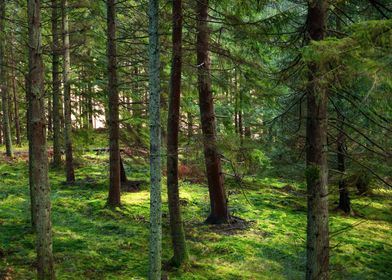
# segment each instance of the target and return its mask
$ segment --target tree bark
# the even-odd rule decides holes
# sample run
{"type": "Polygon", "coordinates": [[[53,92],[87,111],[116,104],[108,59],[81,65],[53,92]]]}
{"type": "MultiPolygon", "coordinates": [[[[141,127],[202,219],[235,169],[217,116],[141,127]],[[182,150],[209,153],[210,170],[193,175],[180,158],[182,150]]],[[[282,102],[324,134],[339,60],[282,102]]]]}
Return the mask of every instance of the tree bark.
{"type": "Polygon", "coordinates": [[[206,221],[207,223],[216,224],[228,222],[229,218],[226,195],[224,187],[223,177],[221,169],[221,160],[217,148],[216,129],[214,107],[211,86],[210,60],[209,55],[209,33],[207,21],[208,19],[208,10],[209,0],[201,0],[197,2],[197,56],[198,78],[199,104],[200,109],[205,161],[209,189],[211,212],[206,221]]]}
{"type": "Polygon", "coordinates": [[[69,33],[68,10],[68,0],[62,0],[62,17],[63,39],[63,54],[64,58],[63,65],[63,73],[64,95],[64,136],[66,164],[65,168],[66,172],[66,183],[73,183],[75,180],[73,157],[72,134],[72,121],[71,114],[72,116],[71,103],[71,96],[70,73],[70,52],[69,33]]]}
{"type": "Polygon", "coordinates": [[[29,163],[30,169],[30,182],[34,196],[33,212],[35,217],[36,244],[37,254],[37,267],[38,279],[42,280],[55,279],[54,264],[52,250],[51,208],[50,193],[50,188],[48,176],[48,164],[46,134],[46,120],[44,103],[45,97],[43,82],[44,78],[43,73],[43,68],[41,36],[41,31],[40,26],[41,22],[40,11],[40,0],[28,0],[29,51],[28,103],[29,111],[29,132],[30,136],[29,143],[30,158],[29,163]]]}
{"type": "Polygon", "coordinates": [[[0,90],[2,101],[2,125],[5,145],[6,147],[6,155],[12,158],[13,154],[12,140],[11,131],[9,113],[9,95],[8,91],[7,80],[5,52],[5,44],[7,40],[5,38],[6,35],[5,30],[5,25],[6,7],[5,0],[0,0],[0,90]]]}
{"type": "Polygon", "coordinates": [[[107,0],[107,29],[108,51],[108,82],[109,104],[109,132],[110,166],[110,182],[108,200],[108,205],[112,207],[120,206],[121,202],[120,197],[121,184],[120,167],[119,132],[119,100],[117,76],[117,63],[116,40],[116,12],[115,8],[116,2],[115,0],[107,0]]]}
{"type": "Polygon", "coordinates": [[[149,97],[150,139],[150,229],[149,252],[149,280],[161,280],[161,263],[162,241],[162,216],[161,209],[162,205],[161,196],[161,163],[160,146],[161,142],[160,119],[160,54],[158,29],[159,5],[159,0],[149,0],[149,7],[148,11],[149,19],[149,97]]]}
{"type": "Polygon", "coordinates": [[[60,101],[60,86],[59,63],[60,57],[58,21],[58,0],[51,0],[52,10],[52,16],[51,20],[52,28],[52,85],[52,95],[53,103],[52,101],[53,119],[53,164],[56,168],[61,166],[61,145],[60,141],[61,137],[61,119],[60,121],[61,112],[60,108],[62,107],[60,101]]]}
{"type": "MultiPolygon", "coordinates": [[[[327,109],[328,100],[327,91],[321,81],[324,70],[320,62],[313,62],[308,65],[309,73],[307,91],[307,116],[306,139],[306,172],[308,203],[307,228],[307,254],[306,279],[329,279],[328,269],[329,263],[329,239],[328,216],[328,176],[327,153],[327,109]]],[[[311,40],[323,40],[326,30],[327,6],[327,0],[318,0],[308,2],[307,32],[311,40]]]]}
{"type": "Polygon", "coordinates": [[[169,100],[168,119],[167,150],[167,181],[168,201],[172,242],[174,255],[172,259],[172,264],[178,267],[188,260],[188,255],[186,246],[185,237],[181,213],[179,197],[178,170],[178,137],[179,131],[180,109],[181,84],[182,62],[182,23],[183,19],[182,10],[182,0],[173,0],[172,17],[173,26],[172,37],[172,56],[171,83],[169,100]]]}

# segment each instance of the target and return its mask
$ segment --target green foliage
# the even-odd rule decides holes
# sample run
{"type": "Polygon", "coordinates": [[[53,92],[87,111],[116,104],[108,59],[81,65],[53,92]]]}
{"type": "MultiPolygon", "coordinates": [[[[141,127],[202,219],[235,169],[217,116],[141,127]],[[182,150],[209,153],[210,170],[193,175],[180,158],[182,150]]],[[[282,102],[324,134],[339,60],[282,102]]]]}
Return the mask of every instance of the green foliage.
{"type": "Polygon", "coordinates": [[[265,171],[270,168],[271,168],[271,162],[270,160],[262,150],[254,148],[250,150],[247,159],[248,157],[248,168],[251,173],[259,173],[265,171]]]}

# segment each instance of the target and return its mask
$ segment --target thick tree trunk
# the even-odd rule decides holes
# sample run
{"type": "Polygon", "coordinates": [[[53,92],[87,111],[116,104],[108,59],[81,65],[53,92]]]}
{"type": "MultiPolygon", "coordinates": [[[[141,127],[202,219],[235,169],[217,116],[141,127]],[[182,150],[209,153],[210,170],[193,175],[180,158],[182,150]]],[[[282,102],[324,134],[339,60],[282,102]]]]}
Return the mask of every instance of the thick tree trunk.
{"type": "MultiPolygon", "coordinates": [[[[321,81],[324,70],[320,62],[314,62],[309,65],[309,78],[307,90],[307,116],[306,139],[306,172],[308,203],[307,228],[307,254],[306,279],[328,279],[329,253],[328,203],[328,185],[327,146],[327,110],[328,98],[325,86],[321,81]]],[[[312,40],[321,40],[325,37],[327,6],[327,0],[309,1],[307,24],[309,38],[312,40]]]]}
{"type": "Polygon", "coordinates": [[[182,61],[182,23],[183,19],[182,10],[182,0],[173,0],[173,10],[172,53],[171,86],[170,91],[168,115],[167,155],[167,179],[168,201],[172,242],[174,255],[172,259],[172,264],[178,267],[188,260],[188,255],[186,247],[185,237],[181,213],[179,198],[178,171],[178,137],[179,131],[180,109],[181,83],[182,61]]]}
{"type": "Polygon", "coordinates": [[[117,80],[117,63],[116,40],[116,21],[115,0],[107,0],[107,29],[108,51],[108,82],[109,104],[109,138],[110,160],[110,182],[108,200],[108,205],[112,207],[118,206],[121,204],[120,197],[121,184],[120,167],[119,132],[119,98],[117,80]]]}
{"type": "Polygon", "coordinates": [[[64,136],[65,150],[66,164],[65,168],[66,172],[66,183],[73,183],[75,179],[73,160],[72,131],[72,120],[71,116],[72,112],[71,107],[71,96],[70,73],[70,50],[69,33],[68,10],[68,0],[62,0],[62,17],[63,39],[63,50],[64,54],[63,69],[64,99],[64,136]]]}
{"type": "Polygon", "coordinates": [[[29,131],[30,136],[29,143],[30,158],[29,162],[30,168],[30,182],[34,196],[33,212],[36,220],[35,225],[36,237],[37,241],[36,245],[37,251],[37,265],[38,279],[42,280],[55,279],[54,262],[52,252],[51,206],[50,195],[50,188],[48,176],[48,164],[46,134],[46,121],[44,104],[45,96],[43,84],[43,67],[41,43],[40,16],[40,0],[28,0],[29,51],[29,90],[28,94],[29,120],[29,131]]]}
{"type": "Polygon", "coordinates": [[[59,64],[60,54],[59,39],[58,16],[58,0],[51,0],[52,10],[52,19],[51,17],[52,25],[52,77],[52,96],[53,100],[52,104],[53,106],[52,110],[53,122],[53,164],[56,168],[61,166],[61,145],[60,141],[61,137],[61,122],[60,118],[61,114],[60,93],[60,85],[59,64]]]}
{"type": "Polygon", "coordinates": [[[2,125],[5,145],[6,147],[6,155],[12,158],[13,154],[12,140],[11,131],[9,113],[9,96],[7,84],[6,63],[5,56],[5,45],[6,41],[5,36],[6,36],[5,31],[5,18],[6,14],[5,7],[6,9],[5,0],[0,0],[0,90],[2,101],[2,125]]]}
{"type": "Polygon", "coordinates": [[[161,263],[162,241],[162,216],[161,209],[162,205],[161,196],[161,159],[160,150],[161,138],[160,125],[160,54],[158,29],[159,5],[159,0],[149,0],[149,8],[148,12],[149,16],[149,89],[150,93],[149,98],[150,130],[150,229],[149,252],[149,280],[161,280],[161,263]]]}
{"type": "Polygon", "coordinates": [[[339,201],[338,208],[345,212],[345,213],[349,214],[351,210],[349,194],[346,181],[343,174],[345,173],[346,169],[345,159],[346,151],[345,144],[344,121],[344,116],[337,111],[338,117],[337,115],[338,123],[337,148],[338,154],[337,152],[337,157],[338,171],[342,172],[342,177],[339,181],[339,201]]]}
{"type": "Polygon", "coordinates": [[[199,102],[203,139],[205,162],[209,189],[211,213],[205,222],[215,224],[228,222],[229,218],[226,195],[224,187],[223,177],[221,169],[221,160],[217,148],[216,129],[214,107],[211,86],[209,47],[209,33],[207,21],[208,19],[208,0],[197,1],[197,53],[198,80],[199,102]]]}

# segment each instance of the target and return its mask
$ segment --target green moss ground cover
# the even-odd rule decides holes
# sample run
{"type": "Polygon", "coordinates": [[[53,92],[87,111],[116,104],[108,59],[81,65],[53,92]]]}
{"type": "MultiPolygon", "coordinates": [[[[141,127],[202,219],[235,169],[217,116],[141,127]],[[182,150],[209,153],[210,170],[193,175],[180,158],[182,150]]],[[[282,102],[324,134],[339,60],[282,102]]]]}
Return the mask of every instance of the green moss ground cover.
{"type": "MultiPolygon", "coordinates": [[[[225,227],[209,226],[202,223],[208,213],[208,193],[205,185],[181,182],[181,202],[183,207],[187,242],[191,256],[190,265],[178,271],[172,270],[164,273],[171,279],[304,279],[305,258],[306,199],[303,184],[269,178],[247,180],[242,192],[229,178],[227,183],[231,213],[245,220],[225,227]]],[[[114,211],[105,208],[107,181],[107,160],[106,155],[83,154],[77,173],[78,182],[71,186],[63,184],[63,175],[61,171],[51,171],[54,242],[53,248],[58,279],[144,279],[147,274],[149,211],[149,195],[147,182],[139,193],[123,193],[122,200],[123,206],[114,211]]],[[[392,240],[391,191],[377,189],[371,197],[352,197],[355,215],[348,217],[332,211],[330,219],[331,231],[331,279],[392,279],[392,240]]],[[[14,279],[35,279],[34,236],[31,231],[29,221],[29,197],[27,164],[23,159],[10,163],[0,162],[0,273],[9,275],[14,279]]],[[[163,181],[164,200],[163,217],[163,259],[167,261],[171,255],[165,182],[163,181]]],[[[138,165],[127,162],[128,178],[148,181],[148,168],[144,165],[138,165]]],[[[334,209],[336,196],[332,194],[330,209],[334,209]]]]}

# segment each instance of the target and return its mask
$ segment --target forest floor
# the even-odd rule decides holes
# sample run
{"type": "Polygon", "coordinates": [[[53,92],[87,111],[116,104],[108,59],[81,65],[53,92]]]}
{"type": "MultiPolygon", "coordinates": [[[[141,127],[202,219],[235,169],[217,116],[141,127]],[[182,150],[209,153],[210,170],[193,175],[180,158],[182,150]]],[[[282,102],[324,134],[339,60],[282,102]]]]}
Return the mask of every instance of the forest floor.
{"type": "MultiPolygon", "coordinates": [[[[303,279],[305,267],[306,200],[303,184],[286,180],[269,178],[252,178],[246,180],[243,189],[238,189],[235,183],[228,180],[230,212],[235,216],[242,218],[244,222],[223,226],[208,226],[203,223],[208,213],[209,198],[205,184],[197,184],[181,181],[181,201],[185,223],[186,237],[191,257],[190,264],[181,270],[172,270],[164,273],[171,279],[303,279]]],[[[146,180],[140,192],[122,194],[123,207],[112,210],[105,208],[107,193],[107,155],[97,155],[93,153],[80,154],[80,162],[76,172],[78,180],[74,185],[64,185],[63,171],[50,171],[50,180],[52,189],[53,229],[54,240],[53,247],[58,279],[144,279],[147,274],[149,212],[148,165],[127,162],[126,169],[129,179],[146,180]]],[[[361,197],[353,195],[352,200],[355,215],[349,216],[333,211],[337,197],[333,194],[330,199],[331,257],[331,279],[392,279],[392,224],[391,205],[392,191],[374,190],[371,196],[361,197]]],[[[28,166],[24,157],[6,163],[3,156],[0,160],[0,279],[35,279],[35,263],[34,239],[29,222],[28,166]]],[[[163,260],[167,261],[171,257],[165,177],[163,183],[163,260]]]]}

